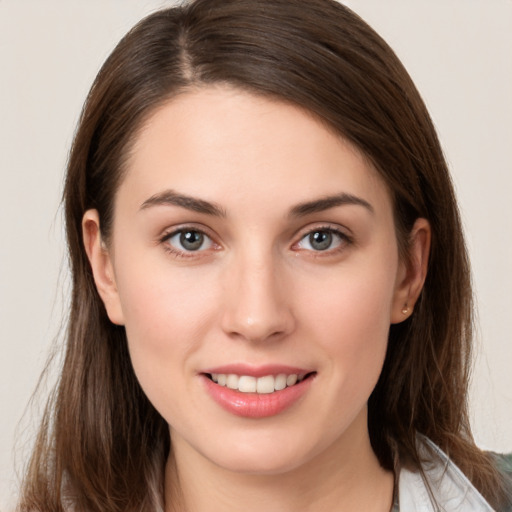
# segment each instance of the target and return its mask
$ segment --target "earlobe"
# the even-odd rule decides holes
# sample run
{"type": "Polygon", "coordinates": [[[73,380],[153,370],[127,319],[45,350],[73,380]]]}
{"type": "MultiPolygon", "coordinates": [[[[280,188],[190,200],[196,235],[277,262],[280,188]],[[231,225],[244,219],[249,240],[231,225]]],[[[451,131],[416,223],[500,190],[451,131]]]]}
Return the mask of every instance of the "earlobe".
{"type": "Polygon", "coordinates": [[[406,261],[401,262],[401,267],[397,276],[397,281],[391,315],[391,323],[399,323],[407,319],[413,313],[415,304],[421,292],[426,278],[428,265],[431,241],[431,230],[429,222],[423,218],[418,218],[415,223],[410,233],[409,246],[409,252],[406,261]]]}
{"type": "Polygon", "coordinates": [[[84,247],[90,263],[96,287],[99,294],[104,304],[110,320],[115,324],[120,325],[124,325],[124,320],[113,269],[112,257],[101,236],[99,215],[97,210],[87,210],[84,215],[82,221],[82,230],[84,247]]]}

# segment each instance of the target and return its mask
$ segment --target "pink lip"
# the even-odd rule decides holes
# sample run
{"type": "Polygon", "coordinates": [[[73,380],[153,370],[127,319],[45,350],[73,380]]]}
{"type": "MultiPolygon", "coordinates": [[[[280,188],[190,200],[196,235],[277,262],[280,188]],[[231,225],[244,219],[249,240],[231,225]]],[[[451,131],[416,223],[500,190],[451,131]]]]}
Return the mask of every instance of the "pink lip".
{"type": "Polygon", "coordinates": [[[229,364],[207,369],[201,371],[201,373],[215,374],[231,374],[252,376],[256,378],[271,375],[275,376],[281,374],[296,374],[302,376],[312,372],[312,370],[284,365],[271,365],[253,366],[245,364],[229,364]]]}
{"type": "Polygon", "coordinates": [[[201,374],[202,381],[208,393],[214,401],[227,411],[237,416],[249,418],[264,418],[277,415],[295,404],[306,394],[314,379],[313,375],[290,387],[269,394],[245,393],[216,384],[206,374],[215,373],[243,375],[258,377],[269,375],[277,375],[281,373],[304,375],[309,373],[303,369],[280,366],[270,366],[254,368],[250,368],[245,365],[228,365],[215,368],[201,374]]]}

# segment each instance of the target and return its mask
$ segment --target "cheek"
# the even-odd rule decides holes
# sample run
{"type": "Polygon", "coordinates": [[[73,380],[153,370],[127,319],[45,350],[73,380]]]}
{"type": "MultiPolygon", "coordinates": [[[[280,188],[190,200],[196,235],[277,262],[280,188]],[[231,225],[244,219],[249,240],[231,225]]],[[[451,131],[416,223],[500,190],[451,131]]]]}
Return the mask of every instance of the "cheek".
{"type": "Polygon", "coordinates": [[[164,350],[172,340],[173,344],[194,343],[194,332],[199,332],[211,314],[211,305],[215,303],[212,299],[212,281],[215,277],[199,268],[180,268],[160,255],[136,255],[132,254],[132,258],[116,260],[116,277],[121,305],[126,322],[127,333],[135,340],[144,340],[145,345],[155,343],[155,350],[161,342],[164,350]]]}
{"type": "Polygon", "coordinates": [[[348,270],[332,275],[322,293],[316,293],[308,298],[307,305],[303,309],[303,317],[309,325],[309,336],[314,337],[326,352],[331,355],[333,367],[336,364],[337,371],[356,382],[370,374],[370,379],[377,379],[385,357],[393,302],[395,277],[393,264],[387,265],[377,262],[361,262],[361,265],[354,265],[348,270]]]}
{"type": "Polygon", "coordinates": [[[172,389],[185,391],[186,381],[180,377],[193,374],[195,370],[192,366],[193,354],[200,348],[201,342],[210,328],[213,316],[212,304],[216,303],[212,296],[212,287],[204,282],[204,276],[191,277],[186,271],[171,271],[170,266],[154,261],[145,262],[141,259],[133,257],[128,261],[119,261],[116,277],[121,304],[123,311],[130,355],[135,372],[142,387],[157,409],[165,415],[165,411],[169,404],[164,401],[172,384],[172,389]]]}

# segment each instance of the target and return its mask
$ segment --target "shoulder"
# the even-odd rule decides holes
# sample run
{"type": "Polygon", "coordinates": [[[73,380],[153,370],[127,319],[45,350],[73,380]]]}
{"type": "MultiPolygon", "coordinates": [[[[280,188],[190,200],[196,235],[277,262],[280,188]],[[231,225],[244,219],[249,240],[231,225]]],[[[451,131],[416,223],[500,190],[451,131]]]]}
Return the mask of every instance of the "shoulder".
{"type": "Polygon", "coordinates": [[[509,487],[510,497],[510,501],[508,505],[498,512],[512,512],[512,453],[506,454],[500,454],[492,452],[488,452],[494,461],[496,468],[503,476],[509,487]]]}
{"type": "Polygon", "coordinates": [[[505,475],[512,479],[512,453],[506,454],[498,454],[493,452],[489,452],[489,455],[494,459],[497,469],[505,475]]]}
{"type": "MultiPolygon", "coordinates": [[[[400,510],[410,512],[433,512],[439,509],[449,512],[512,512],[512,507],[506,506],[497,511],[492,508],[467,478],[442,450],[425,437],[418,436],[418,449],[420,454],[426,462],[419,472],[402,469],[399,479],[399,508],[397,503],[393,512],[400,510]]],[[[495,461],[497,469],[503,474],[505,479],[509,479],[512,486],[512,454],[508,455],[491,454],[495,461]]]]}

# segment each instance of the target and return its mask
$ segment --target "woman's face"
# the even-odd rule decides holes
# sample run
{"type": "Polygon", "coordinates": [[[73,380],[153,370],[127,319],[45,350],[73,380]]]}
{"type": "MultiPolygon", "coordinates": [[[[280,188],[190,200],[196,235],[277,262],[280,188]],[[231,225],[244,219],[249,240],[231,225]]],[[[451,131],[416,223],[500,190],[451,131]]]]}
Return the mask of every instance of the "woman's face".
{"type": "MultiPolygon", "coordinates": [[[[410,291],[407,271],[399,261],[390,196],[380,177],[360,153],[299,108],[227,88],[208,88],[183,94],[163,106],[144,123],[129,158],[126,175],[116,195],[111,245],[95,265],[95,278],[113,322],[125,325],[134,370],[146,395],[170,425],[171,439],[177,455],[198,457],[228,469],[260,473],[274,473],[289,470],[330,453],[334,457],[367,441],[366,404],[380,374],[384,360],[390,323],[406,318],[401,311],[410,291]]],[[[84,222],[87,243],[94,245],[95,213],[87,212],[84,222]]]]}

